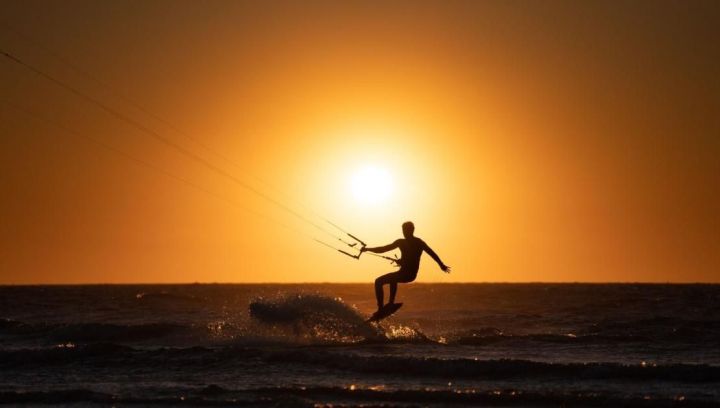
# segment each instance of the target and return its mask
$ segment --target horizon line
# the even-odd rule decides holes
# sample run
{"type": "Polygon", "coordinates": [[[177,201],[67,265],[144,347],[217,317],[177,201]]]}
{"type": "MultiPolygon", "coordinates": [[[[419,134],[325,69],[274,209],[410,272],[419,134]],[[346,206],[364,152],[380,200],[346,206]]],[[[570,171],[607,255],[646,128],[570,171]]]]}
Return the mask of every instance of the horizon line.
{"type": "MultiPolygon", "coordinates": [[[[374,283],[368,281],[348,282],[331,282],[327,281],[319,282],[209,282],[202,282],[196,281],[194,282],[113,282],[49,283],[0,283],[0,287],[15,286],[132,286],[145,285],[149,286],[170,285],[178,286],[199,285],[371,285],[374,283]]],[[[706,281],[467,281],[463,282],[410,282],[417,285],[474,285],[491,284],[520,285],[534,284],[601,285],[613,284],[620,285],[720,285],[720,281],[716,282],[706,281]]]]}

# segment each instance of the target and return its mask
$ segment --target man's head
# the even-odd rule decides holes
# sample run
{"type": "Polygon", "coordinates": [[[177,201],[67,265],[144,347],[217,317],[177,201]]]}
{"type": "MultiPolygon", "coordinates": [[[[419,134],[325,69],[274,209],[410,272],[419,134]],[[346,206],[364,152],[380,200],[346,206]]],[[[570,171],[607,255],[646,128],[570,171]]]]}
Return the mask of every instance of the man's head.
{"type": "Polygon", "coordinates": [[[402,224],[402,228],[403,234],[405,238],[409,238],[413,236],[415,227],[413,223],[409,221],[406,222],[402,224]]]}

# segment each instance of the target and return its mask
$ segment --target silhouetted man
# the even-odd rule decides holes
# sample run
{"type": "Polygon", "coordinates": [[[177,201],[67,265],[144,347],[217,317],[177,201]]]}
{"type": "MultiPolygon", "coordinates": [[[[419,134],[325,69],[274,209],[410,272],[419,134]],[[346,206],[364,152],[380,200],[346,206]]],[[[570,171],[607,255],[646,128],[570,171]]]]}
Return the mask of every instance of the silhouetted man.
{"type": "Polygon", "coordinates": [[[367,248],[363,248],[361,252],[367,251],[377,253],[383,253],[394,249],[399,248],[401,252],[401,258],[396,261],[400,267],[398,271],[386,274],[380,277],[375,280],[375,289],[378,307],[378,310],[382,309],[384,300],[383,285],[388,284],[390,285],[389,305],[394,303],[398,283],[408,283],[415,280],[418,272],[420,260],[423,251],[427,252],[438,264],[444,272],[449,273],[451,268],[444,264],[439,257],[424,241],[419,238],[414,236],[414,224],[408,221],[402,224],[402,229],[405,239],[399,239],[388,245],[379,247],[367,248]]]}

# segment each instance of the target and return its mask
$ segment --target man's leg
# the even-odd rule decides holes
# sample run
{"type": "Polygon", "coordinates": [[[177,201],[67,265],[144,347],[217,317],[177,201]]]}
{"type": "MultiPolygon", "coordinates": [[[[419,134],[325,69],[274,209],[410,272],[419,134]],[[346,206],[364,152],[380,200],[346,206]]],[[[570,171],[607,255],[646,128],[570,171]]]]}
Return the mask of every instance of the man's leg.
{"type": "Polygon", "coordinates": [[[394,304],[395,302],[395,298],[397,290],[397,282],[392,282],[391,284],[390,282],[390,287],[389,304],[394,304]]]}
{"type": "Polygon", "coordinates": [[[382,287],[383,283],[380,278],[377,278],[375,282],[375,292],[378,308],[379,311],[382,307],[383,305],[384,297],[383,288],[382,287]]]}
{"type": "Polygon", "coordinates": [[[397,283],[400,279],[401,275],[397,272],[394,272],[383,275],[379,277],[375,280],[375,292],[378,306],[378,310],[382,308],[384,299],[383,285],[387,284],[391,284],[391,299],[394,299],[394,295],[397,289],[397,283]]]}
{"type": "Polygon", "coordinates": [[[410,275],[402,270],[399,271],[394,273],[393,281],[390,284],[390,289],[389,304],[394,304],[397,291],[398,283],[406,283],[414,281],[414,276],[410,275]]]}

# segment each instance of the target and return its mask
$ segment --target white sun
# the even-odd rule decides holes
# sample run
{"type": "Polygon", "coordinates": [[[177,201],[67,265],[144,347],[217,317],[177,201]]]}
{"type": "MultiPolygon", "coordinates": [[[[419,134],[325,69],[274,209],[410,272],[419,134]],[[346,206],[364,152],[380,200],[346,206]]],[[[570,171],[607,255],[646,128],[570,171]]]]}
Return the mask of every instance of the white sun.
{"type": "Polygon", "coordinates": [[[353,198],[362,204],[370,204],[372,205],[385,203],[393,192],[394,184],[390,173],[384,168],[369,165],[360,168],[353,173],[350,182],[350,188],[353,198]]]}

